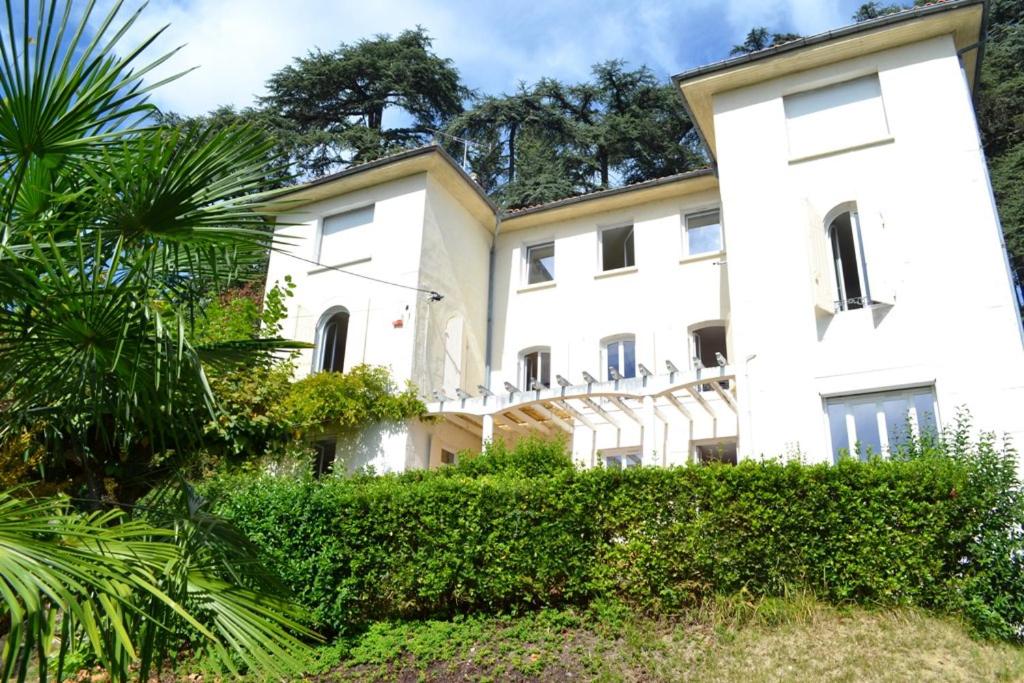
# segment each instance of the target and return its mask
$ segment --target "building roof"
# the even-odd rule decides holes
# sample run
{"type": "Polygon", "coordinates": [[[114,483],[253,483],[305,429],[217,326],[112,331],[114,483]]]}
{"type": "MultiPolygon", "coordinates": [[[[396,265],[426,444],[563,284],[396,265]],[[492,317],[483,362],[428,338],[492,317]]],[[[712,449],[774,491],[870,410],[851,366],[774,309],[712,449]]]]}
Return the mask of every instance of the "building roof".
{"type": "Polygon", "coordinates": [[[581,216],[625,207],[643,202],[658,200],[713,188],[718,185],[712,168],[703,168],[614,188],[596,191],[508,211],[501,215],[503,230],[523,228],[543,222],[581,216]]]}
{"type": "Polygon", "coordinates": [[[432,172],[449,191],[461,202],[490,230],[494,226],[497,207],[481,188],[443,148],[435,144],[431,144],[401,152],[350,167],[338,172],[285,190],[276,196],[272,203],[283,213],[314,202],[372,186],[422,173],[432,172]]]}
{"type": "Polygon", "coordinates": [[[680,90],[686,107],[712,158],[717,155],[713,121],[712,98],[716,94],[871,53],[952,33],[958,51],[961,55],[972,87],[980,70],[987,6],[985,0],[946,0],[913,8],[805,38],[801,38],[762,50],[691,69],[673,77],[673,81],[680,90]]]}
{"type": "MultiPolygon", "coordinates": [[[[515,220],[515,228],[542,221],[521,219],[543,213],[545,219],[555,210],[560,217],[567,213],[584,214],[683,193],[682,184],[700,178],[712,178],[712,169],[706,168],[560,199],[540,204],[502,212],[480,187],[442,147],[433,144],[401,152],[347,168],[339,172],[284,190],[273,201],[281,214],[317,201],[385,182],[432,170],[440,177],[446,188],[461,200],[475,205],[475,216],[489,229],[493,228],[499,215],[504,223],[515,220]]],[[[702,189],[706,183],[702,183],[697,189],[702,189]]]]}

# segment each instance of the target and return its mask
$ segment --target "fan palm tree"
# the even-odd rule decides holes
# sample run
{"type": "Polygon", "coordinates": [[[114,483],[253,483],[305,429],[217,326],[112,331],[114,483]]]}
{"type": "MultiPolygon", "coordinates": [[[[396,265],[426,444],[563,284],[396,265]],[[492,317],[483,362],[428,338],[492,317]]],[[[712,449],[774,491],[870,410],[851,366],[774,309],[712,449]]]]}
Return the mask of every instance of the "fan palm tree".
{"type": "Polygon", "coordinates": [[[170,55],[147,61],[143,58],[159,33],[130,48],[124,42],[139,13],[121,19],[121,1],[100,17],[92,2],[5,0],[7,26],[0,26],[0,440],[38,433],[48,447],[47,467],[67,469],[85,482],[78,513],[66,499],[38,500],[0,491],[0,601],[10,625],[4,641],[3,677],[24,678],[34,656],[44,674],[56,640],[58,657],[80,639],[118,681],[161,664],[183,629],[227,669],[238,661],[267,673],[286,671],[302,657],[300,614],[273,594],[266,578],[252,572],[245,545],[181,483],[167,487],[181,458],[201,445],[204,426],[218,409],[203,367],[259,359],[288,344],[275,339],[196,347],[187,338],[194,292],[216,290],[255,268],[273,244],[260,203],[269,143],[249,128],[170,130],[159,125],[146,95],[159,84],[144,80],[170,55]],[[109,507],[113,503],[132,503],[163,482],[164,492],[146,499],[146,521],[109,507]]]}

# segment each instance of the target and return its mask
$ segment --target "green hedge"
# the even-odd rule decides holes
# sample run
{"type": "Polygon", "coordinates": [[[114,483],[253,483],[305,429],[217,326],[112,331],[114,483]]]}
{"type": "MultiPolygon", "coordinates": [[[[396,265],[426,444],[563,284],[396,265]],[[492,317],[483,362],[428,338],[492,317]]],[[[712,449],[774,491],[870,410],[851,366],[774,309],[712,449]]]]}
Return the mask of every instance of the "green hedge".
{"type": "MultiPolygon", "coordinates": [[[[492,468],[476,466],[405,475],[317,481],[270,478],[225,480],[212,487],[220,512],[235,520],[324,628],[344,632],[384,618],[442,617],[472,611],[503,612],[569,604],[584,605],[596,598],[622,599],[641,609],[658,611],[683,607],[714,591],[778,594],[799,585],[831,600],[957,608],[973,603],[971,616],[989,631],[1010,637],[1024,610],[1018,563],[1006,563],[1006,547],[992,548],[992,533],[1005,535],[1020,506],[993,516],[994,484],[979,481],[978,468],[960,457],[925,455],[904,461],[842,462],[835,466],[746,462],[736,466],[578,471],[554,467],[542,476],[528,476],[504,466],[498,474],[472,475],[492,468]]],[[[1004,470],[1001,486],[1017,481],[1004,470]]]]}

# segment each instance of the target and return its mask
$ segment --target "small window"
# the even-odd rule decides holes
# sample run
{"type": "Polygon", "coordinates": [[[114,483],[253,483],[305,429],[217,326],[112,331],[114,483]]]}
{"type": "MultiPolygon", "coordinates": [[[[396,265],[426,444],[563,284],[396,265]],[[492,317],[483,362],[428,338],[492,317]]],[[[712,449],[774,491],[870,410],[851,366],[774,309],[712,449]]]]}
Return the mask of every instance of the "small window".
{"type": "Polygon", "coordinates": [[[857,211],[853,210],[841,213],[830,222],[828,229],[829,241],[832,254],[837,296],[836,301],[836,310],[842,311],[862,308],[871,304],[863,255],[863,248],[857,211]]]}
{"type": "Polygon", "coordinates": [[[374,204],[349,211],[324,217],[322,221],[321,236],[318,252],[319,263],[328,265],[341,263],[356,256],[361,257],[367,255],[369,248],[368,241],[373,234],[362,227],[372,225],[374,218],[374,204]]]}
{"type": "Polygon", "coordinates": [[[523,353],[521,357],[521,378],[524,390],[532,390],[534,381],[538,382],[543,388],[549,388],[551,372],[550,368],[551,360],[550,350],[544,349],[537,350],[523,353]]]}
{"type": "Polygon", "coordinates": [[[314,445],[314,451],[315,455],[314,464],[314,476],[318,478],[331,473],[333,469],[334,462],[336,457],[336,438],[325,438],[317,441],[314,445]]]}
{"type": "Polygon", "coordinates": [[[334,314],[326,320],[321,329],[319,349],[317,349],[317,361],[316,368],[321,371],[336,372],[343,372],[349,320],[349,311],[342,310],[334,314]]]}
{"type": "Polygon", "coordinates": [[[602,271],[608,271],[635,266],[634,229],[632,225],[606,229],[601,232],[602,271]]]}
{"type": "Polygon", "coordinates": [[[604,456],[604,463],[606,468],[612,470],[623,470],[641,466],[642,462],[641,454],[638,452],[631,452],[604,456]]]}
{"type": "Polygon", "coordinates": [[[719,211],[715,210],[685,216],[686,230],[686,239],[687,255],[692,256],[704,254],[721,252],[723,248],[722,230],[719,211]]]}
{"type": "Polygon", "coordinates": [[[555,275],[554,242],[549,242],[526,247],[526,254],[527,284],[536,284],[554,281],[555,275]]]}
{"type": "Polygon", "coordinates": [[[632,378],[636,376],[635,337],[615,339],[606,343],[604,347],[604,357],[607,370],[607,380],[614,380],[616,372],[624,378],[632,378]]]}
{"type": "Polygon", "coordinates": [[[702,464],[714,463],[737,464],[737,442],[734,440],[727,440],[714,443],[696,445],[695,450],[698,461],[702,464]]]}
{"type": "Polygon", "coordinates": [[[869,75],[804,92],[786,95],[783,99],[787,128],[790,158],[799,158],[846,149],[884,140],[890,135],[878,74],[869,75]]]}
{"type": "Polygon", "coordinates": [[[457,455],[453,452],[442,448],[441,453],[441,465],[455,465],[457,461],[457,455]]]}
{"type": "Polygon", "coordinates": [[[837,461],[843,456],[852,455],[863,460],[872,455],[885,454],[902,445],[911,437],[918,437],[925,433],[934,433],[939,429],[934,390],[929,387],[910,390],[877,393],[831,398],[826,400],[826,410],[833,456],[837,461]]]}

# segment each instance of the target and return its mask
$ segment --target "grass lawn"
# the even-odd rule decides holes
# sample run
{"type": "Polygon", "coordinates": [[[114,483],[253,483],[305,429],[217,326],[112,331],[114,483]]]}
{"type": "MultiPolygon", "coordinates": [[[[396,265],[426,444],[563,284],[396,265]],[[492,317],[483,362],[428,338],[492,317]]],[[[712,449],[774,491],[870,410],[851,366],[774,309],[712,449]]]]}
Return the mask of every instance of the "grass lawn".
{"type": "Polygon", "coordinates": [[[307,681],[740,681],[748,683],[771,681],[1024,681],[1024,647],[973,640],[956,620],[935,617],[914,609],[874,610],[829,607],[806,597],[752,601],[733,598],[671,620],[643,618],[612,607],[585,612],[549,611],[517,617],[378,624],[357,639],[321,648],[319,661],[307,681]]]}

